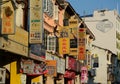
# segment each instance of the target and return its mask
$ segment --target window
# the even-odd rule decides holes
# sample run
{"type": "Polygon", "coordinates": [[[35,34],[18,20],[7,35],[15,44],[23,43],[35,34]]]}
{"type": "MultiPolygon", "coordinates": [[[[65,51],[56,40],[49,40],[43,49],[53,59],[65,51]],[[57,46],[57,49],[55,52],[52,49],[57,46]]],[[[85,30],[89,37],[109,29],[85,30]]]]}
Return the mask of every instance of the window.
{"type": "Polygon", "coordinates": [[[69,26],[69,22],[68,19],[64,19],[63,22],[64,27],[65,26],[69,26]]]}
{"type": "MultiPolygon", "coordinates": [[[[99,67],[99,58],[98,57],[94,57],[94,61],[93,66],[95,68],[99,67]]],[[[95,55],[96,55],[96,54],[95,53],[95,55]]]]}
{"type": "Polygon", "coordinates": [[[47,50],[51,52],[52,50],[52,52],[56,52],[56,36],[50,34],[49,36],[48,34],[47,41],[47,50]]]}
{"type": "Polygon", "coordinates": [[[44,41],[45,49],[47,49],[47,37],[49,34],[49,32],[45,30],[44,31],[44,41]]]}
{"type": "Polygon", "coordinates": [[[43,9],[44,7],[44,11],[48,16],[52,17],[53,15],[53,4],[51,0],[44,0],[44,4],[43,9]]]}
{"type": "Polygon", "coordinates": [[[43,6],[44,12],[47,11],[48,7],[47,9],[48,5],[47,7],[47,1],[49,0],[44,0],[44,5],[43,6]]]}
{"type": "Polygon", "coordinates": [[[54,5],[54,20],[58,21],[58,5],[54,5]]]}

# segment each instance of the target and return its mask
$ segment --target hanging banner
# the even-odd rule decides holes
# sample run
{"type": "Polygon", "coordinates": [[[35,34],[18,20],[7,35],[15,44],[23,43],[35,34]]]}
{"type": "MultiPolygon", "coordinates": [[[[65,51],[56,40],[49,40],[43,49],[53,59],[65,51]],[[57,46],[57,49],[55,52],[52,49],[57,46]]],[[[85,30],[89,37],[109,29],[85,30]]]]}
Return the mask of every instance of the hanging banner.
{"type": "Polygon", "coordinates": [[[31,74],[28,75],[39,75],[46,74],[46,63],[45,62],[37,63],[34,62],[34,66],[33,73],[31,74]]]}
{"type": "Polygon", "coordinates": [[[66,57],[66,69],[76,71],[77,69],[77,62],[75,58],[70,57],[66,57]]]}
{"type": "Polygon", "coordinates": [[[59,53],[62,54],[68,54],[69,52],[70,43],[69,34],[69,27],[67,26],[63,26],[65,27],[60,28],[60,32],[59,45],[59,53]]]}
{"type": "Polygon", "coordinates": [[[43,30],[43,16],[42,18],[43,14],[42,16],[43,12],[43,6],[42,8],[43,3],[42,5],[43,1],[41,0],[30,0],[30,33],[29,34],[30,38],[28,39],[31,41],[29,41],[31,44],[36,43],[42,43],[42,39],[43,37],[42,38],[43,30]]]}
{"type": "Polygon", "coordinates": [[[83,66],[81,69],[81,83],[87,83],[88,79],[88,72],[87,67],[83,66]]]}
{"type": "Polygon", "coordinates": [[[27,80],[26,82],[27,77],[26,74],[21,74],[20,77],[21,84],[26,84],[27,80]]]}
{"type": "Polygon", "coordinates": [[[2,20],[2,24],[1,22],[2,26],[2,27],[0,31],[1,34],[14,34],[15,32],[15,24],[14,26],[15,22],[15,14],[14,9],[12,3],[12,1],[9,1],[1,5],[1,14],[2,18],[1,16],[2,20]]]}
{"type": "Polygon", "coordinates": [[[79,61],[78,59],[77,62],[77,66],[76,70],[79,74],[80,72],[80,70],[82,65],[79,61]]]}
{"type": "Polygon", "coordinates": [[[70,39],[70,51],[69,55],[71,55],[75,57],[77,57],[77,48],[78,44],[77,39],[78,35],[77,37],[77,27],[72,27],[72,29],[70,25],[69,35],[70,39]]]}
{"type": "Polygon", "coordinates": [[[76,19],[73,17],[72,16],[69,20],[69,31],[70,45],[70,51],[69,55],[76,57],[77,57],[77,51],[78,47],[77,49],[78,44],[77,40],[79,39],[77,39],[78,35],[77,36],[78,32],[77,33],[78,29],[78,19],[76,19]]]}
{"type": "Polygon", "coordinates": [[[75,72],[66,70],[64,76],[66,78],[70,79],[74,79],[76,75],[75,72]]]}
{"type": "Polygon", "coordinates": [[[59,53],[62,54],[69,54],[69,50],[70,48],[69,49],[70,45],[69,42],[70,44],[69,39],[70,38],[59,38],[59,53]]]}
{"type": "Polygon", "coordinates": [[[57,73],[59,73],[64,74],[65,72],[65,59],[59,57],[50,53],[46,52],[46,60],[56,60],[57,64],[57,73]]]}
{"type": "Polygon", "coordinates": [[[78,40],[79,38],[78,47],[78,59],[81,60],[85,60],[86,58],[86,47],[85,49],[86,43],[85,37],[86,35],[86,29],[84,28],[79,28],[78,34],[79,32],[79,36],[78,40]]]}

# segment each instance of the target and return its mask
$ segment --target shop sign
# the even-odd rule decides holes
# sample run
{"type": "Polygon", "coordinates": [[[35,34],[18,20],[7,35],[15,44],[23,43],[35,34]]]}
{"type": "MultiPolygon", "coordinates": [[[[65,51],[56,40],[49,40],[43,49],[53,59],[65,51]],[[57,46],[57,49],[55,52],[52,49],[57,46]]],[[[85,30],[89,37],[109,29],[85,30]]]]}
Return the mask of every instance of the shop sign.
{"type": "Polygon", "coordinates": [[[46,68],[48,71],[48,73],[46,73],[46,76],[51,76],[56,77],[57,75],[57,65],[56,67],[57,63],[56,60],[46,60],[46,68]]]}
{"type": "Polygon", "coordinates": [[[26,31],[22,29],[17,27],[16,29],[16,33],[13,35],[3,36],[5,37],[0,38],[1,40],[0,39],[1,44],[0,48],[4,50],[6,50],[10,52],[25,56],[28,56],[28,32],[26,32],[26,31]]]}
{"type": "Polygon", "coordinates": [[[34,63],[34,66],[33,73],[31,74],[28,75],[36,75],[47,74],[45,73],[46,71],[46,63],[44,62],[40,62],[42,63],[34,63]]]}
{"type": "Polygon", "coordinates": [[[70,79],[74,79],[76,75],[75,72],[70,71],[66,70],[68,71],[65,71],[64,77],[70,79]]]}
{"type": "Polygon", "coordinates": [[[23,71],[21,72],[28,74],[32,74],[33,73],[34,65],[33,60],[27,59],[21,59],[21,69],[19,69],[23,71]]]}
{"type": "Polygon", "coordinates": [[[45,46],[42,44],[31,44],[30,47],[30,57],[32,58],[33,57],[34,58],[32,54],[36,55],[36,56],[41,58],[45,58],[45,46]]]}
{"type": "Polygon", "coordinates": [[[57,62],[57,73],[59,73],[64,74],[65,72],[65,59],[60,58],[56,56],[55,56],[54,60],[58,61],[57,62]]]}
{"type": "Polygon", "coordinates": [[[49,60],[54,60],[54,55],[48,52],[46,52],[46,57],[45,55],[46,58],[44,59],[49,60]]]}
{"type": "Polygon", "coordinates": [[[92,56],[90,52],[88,50],[87,55],[87,64],[89,70],[91,67],[91,58],[92,56]]]}
{"type": "Polygon", "coordinates": [[[6,2],[6,3],[1,5],[1,14],[2,18],[1,16],[2,20],[2,22],[1,25],[2,23],[1,34],[14,34],[15,32],[15,24],[14,26],[15,20],[15,14],[14,9],[12,3],[12,1],[8,1],[10,2],[6,2]]]}
{"type": "Polygon", "coordinates": [[[71,70],[77,71],[76,70],[77,66],[77,62],[76,59],[75,59],[71,57],[67,57],[66,60],[66,69],[71,70]]]}
{"type": "Polygon", "coordinates": [[[60,73],[64,74],[65,72],[65,59],[60,58],[60,62],[58,68],[59,66],[59,73],[60,73]]]}
{"type": "Polygon", "coordinates": [[[46,52],[46,60],[56,60],[57,64],[57,73],[65,74],[63,73],[65,73],[65,59],[61,58],[57,57],[59,56],[53,55],[50,53],[46,52]]]}
{"type": "Polygon", "coordinates": [[[69,37],[69,27],[67,26],[65,26],[61,28],[60,31],[60,36],[61,38],[65,38],[69,37]]]}
{"type": "Polygon", "coordinates": [[[62,54],[68,54],[69,52],[69,46],[70,48],[69,44],[70,46],[69,38],[59,38],[59,53],[62,54]]]}
{"type": "Polygon", "coordinates": [[[79,31],[79,35],[78,48],[78,59],[81,60],[85,60],[86,58],[86,47],[85,49],[86,42],[85,37],[86,33],[86,29],[84,28],[80,28],[79,31]]]}
{"type": "Polygon", "coordinates": [[[30,34],[29,32],[30,39],[29,39],[31,44],[36,43],[42,43],[42,40],[43,36],[42,38],[43,34],[42,36],[43,32],[43,16],[42,18],[43,14],[42,16],[43,12],[42,8],[43,10],[42,5],[42,0],[30,0],[30,34]]]}
{"type": "Polygon", "coordinates": [[[37,63],[32,60],[28,59],[21,59],[21,67],[20,71],[23,73],[26,73],[28,75],[37,75],[46,74],[47,73],[46,70],[46,63],[44,62],[37,63]]]}
{"type": "Polygon", "coordinates": [[[73,16],[70,20],[69,18],[69,26],[72,27],[78,27],[78,19],[75,19],[73,16]]]}
{"type": "Polygon", "coordinates": [[[70,43],[69,34],[69,27],[67,25],[66,27],[62,27],[60,30],[60,34],[59,43],[59,53],[62,54],[68,54],[69,52],[70,43]]]}
{"type": "Polygon", "coordinates": [[[76,84],[75,81],[76,80],[68,80],[67,84],[76,84]]]}
{"type": "Polygon", "coordinates": [[[87,67],[83,66],[82,68],[81,66],[81,83],[87,83],[88,79],[88,72],[87,67]]]}
{"type": "Polygon", "coordinates": [[[4,68],[0,68],[0,84],[5,84],[6,73],[6,69],[4,68]]]}
{"type": "Polygon", "coordinates": [[[77,27],[71,27],[70,25],[69,31],[70,45],[70,51],[69,55],[71,55],[77,57],[77,48],[78,44],[77,39],[78,41],[77,36],[78,38],[77,31],[77,27]]]}
{"type": "Polygon", "coordinates": [[[20,79],[21,77],[20,81],[21,79],[21,84],[26,84],[26,78],[27,78],[26,74],[21,74],[20,77],[21,75],[20,79]]]}
{"type": "Polygon", "coordinates": [[[39,76],[37,77],[32,79],[30,84],[43,84],[43,80],[44,80],[43,76],[39,76]]]}
{"type": "Polygon", "coordinates": [[[79,61],[77,60],[76,62],[77,66],[76,71],[79,72],[80,72],[81,65],[79,61]]]}

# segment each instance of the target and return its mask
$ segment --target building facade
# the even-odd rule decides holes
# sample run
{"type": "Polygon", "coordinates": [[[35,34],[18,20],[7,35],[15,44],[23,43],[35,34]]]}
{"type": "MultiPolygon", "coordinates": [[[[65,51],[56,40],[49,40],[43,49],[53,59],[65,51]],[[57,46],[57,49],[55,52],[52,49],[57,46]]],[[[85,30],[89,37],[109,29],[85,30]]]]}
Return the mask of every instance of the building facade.
{"type": "MultiPolygon", "coordinates": [[[[108,50],[111,51],[112,55],[107,56],[108,58],[109,56],[111,57],[106,59],[110,61],[107,62],[107,66],[104,66],[106,67],[104,68],[109,67],[108,70],[108,71],[110,70],[110,66],[112,66],[112,71],[109,72],[112,74],[110,78],[112,79],[109,79],[113,82],[114,81],[116,80],[116,76],[117,75],[113,74],[113,72],[115,73],[116,71],[118,66],[116,64],[117,60],[119,60],[119,45],[118,47],[119,41],[119,31],[120,25],[119,27],[120,22],[119,19],[119,15],[117,11],[115,10],[97,10],[95,11],[94,12],[94,13],[90,15],[87,15],[83,17],[84,21],[91,31],[95,36],[96,38],[94,42],[92,43],[95,45],[108,50]],[[115,77],[112,76],[114,75],[115,76],[115,77]],[[114,77],[115,78],[114,80],[113,79],[114,77]]],[[[105,75],[109,73],[107,73],[103,75],[107,76],[105,75]]],[[[104,55],[105,56],[106,58],[106,55],[104,55]]],[[[96,73],[98,73],[97,71],[96,73]]]]}
{"type": "Polygon", "coordinates": [[[87,77],[88,73],[87,64],[91,64],[88,62],[86,62],[87,57],[86,56],[86,51],[90,51],[89,50],[85,50],[90,47],[90,43],[95,38],[93,34],[92,33],[82,21],[82,20],[69,3],[64,0],[11,0],[7,2],[3,0],[0,3],[0,15],[1,13],[0,20],[0,71],[2,75],[1,74],[2,81],[1,79],[0,83],[7,84],[50,84],[48,83],[55,84],[74,84],[87,83],[88,78],[87,77]],[[86,71],[86,74],[82,73],[82,78],[81,76],[81,72],[83,72],[86,71]],[[86,44],[86,40],[87,42],[88,44],[86,44]],[[87,48],[86,47],[86,45],[88,45],[87,48]]]}

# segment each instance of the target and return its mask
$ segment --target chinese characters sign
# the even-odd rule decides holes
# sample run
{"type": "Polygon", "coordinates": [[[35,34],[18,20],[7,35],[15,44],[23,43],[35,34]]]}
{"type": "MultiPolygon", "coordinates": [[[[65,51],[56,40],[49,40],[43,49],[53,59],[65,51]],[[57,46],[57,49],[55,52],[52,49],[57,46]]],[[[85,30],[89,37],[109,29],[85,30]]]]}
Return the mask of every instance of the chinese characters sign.
{"type": "Polygon", "coordinates": [[[20,72],[25,73],[29,75],[40,75],[45,73],[46,69],[46,63],[45,62],[37,63],[32,60],[28,59],[21,59],[21,61],[20,72]]]}
{"type": "Polygon", "coordinates": [[[1,8],[2,14],[1,12],[2,18],[2,27],[1,34],[14,34],[15,33],[15,29],[14,24],[15,22],[14,9],[12,5],[11,1],[10,1],[6,3],[1,6],[1,8]]]}
{"type": "Polygon", "coordinates": [[[77,36],[78,32],[77,33],[78,29],[78,19],[76,19],[73,17],[72,16],[70,20],[69,18],[69,30],[70,44],[70,51],[69,55],[71,55],[77,57],[77,48],[78,50],[77,45],[78,47],[77,43],[78,44],[77,40],[78,34],[77,36]]]}
{"type": "Polygon", "coordinates": [[[30,0],[30,43],[42,43],[42,36],[43,30],[42,31],[43,28],[43,24],[42,26],[43,22],[42,24],[43,20],[42,13],[43,13],[42,8],[42,0],[30,0]]]}
{"type": "Polygon", "coordinates": [[[77,69],[77,62],[75,58],[70,57],[66,57],[66,69],[76,71],[77,69]]]}
{"type": "Polygon", "coordinates": [[[49,76],[53,76],[56,77],[57,73],[56,74],[57,70],[56,65],[57,64],[56,60],[46,60],[46,67],[48,71],[49,72],[45,75],[49,76]]]}
{"type": "Polygon", "coordinates": [[[57,64],[57,73],[61,73],[64,74],[65,72],[65,59],[59,57],[50,53],[46,52],[46,60],[56,60],[57,64]]]}
{"type": "Polygon", "coordinates": [[[66,27],[62,27],[60,31],[59,45],[59,53],[62,54],[68,54],[69,52],[70,43],[69,34],[69,27],[67,25],[66,27]]]}
{"type": "Polygon", "coordinates": [[[85,60],[86,56],[85,55],[86,51],[85,46],[85,41],[86,29],[82,28],[80,28],[79,31],[79,37],[78,50],[78,59],[81,60],[85,60]]]}
{"type": "Polygon", "coordinates": [[[59,53],[62,54],[68,54],[69,52],[69,47],[70,43],[69,45],[70,41],[69,43],[69,38],[59,38],[59,53]]]}

